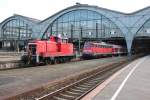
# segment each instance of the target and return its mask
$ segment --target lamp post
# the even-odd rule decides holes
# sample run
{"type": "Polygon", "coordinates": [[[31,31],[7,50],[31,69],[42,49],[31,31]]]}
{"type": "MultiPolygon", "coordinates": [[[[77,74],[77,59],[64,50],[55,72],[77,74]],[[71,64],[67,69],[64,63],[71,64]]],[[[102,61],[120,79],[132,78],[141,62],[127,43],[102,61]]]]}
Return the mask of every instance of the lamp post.
{"type": "Polygon", "coordinates": [[[98,23],[96,23],[96,37],[98,40],[98,23]]]}
{"type": "Polygon", "coordinates": [[[16,48],[19,53],[19,46],[20,36],[21,32],[19,31],[21,31],[21,27],[18,27],[18,39],[16,41],[16,48]]]}
{"type": "Polygon", "coordinates": [[[80,25],[80,29],[79,38],[78,44],[79,42],[78,47],[79,45],[78,49],[79,51],[79,57],[81,55],[80,48],[81,50],[81,45],[82,33],[82,27],[80,25]]]}
{"type": "Polygon", "coordinates": [[[71,25],[71,39],[73,42],[73,27],[74,27],[72,23],[71,25]]]}

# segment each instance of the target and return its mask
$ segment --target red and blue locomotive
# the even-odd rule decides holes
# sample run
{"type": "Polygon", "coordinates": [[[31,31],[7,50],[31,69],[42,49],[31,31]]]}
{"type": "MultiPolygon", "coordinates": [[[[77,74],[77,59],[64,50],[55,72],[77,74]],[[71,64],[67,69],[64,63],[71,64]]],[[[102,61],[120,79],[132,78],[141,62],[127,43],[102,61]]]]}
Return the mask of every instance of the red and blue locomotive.
{"type": "Polygon", "coordinates": [[[103,56],[115,55],[119,55],[124,53],[123,49],[124,48],[119,45],[109,44],[108,44],[104,42],[99,42],[101,43],[95,42],[86,42],[84,45],[82,53],[82,57],[85,58],[93,58],[103,56]]]}

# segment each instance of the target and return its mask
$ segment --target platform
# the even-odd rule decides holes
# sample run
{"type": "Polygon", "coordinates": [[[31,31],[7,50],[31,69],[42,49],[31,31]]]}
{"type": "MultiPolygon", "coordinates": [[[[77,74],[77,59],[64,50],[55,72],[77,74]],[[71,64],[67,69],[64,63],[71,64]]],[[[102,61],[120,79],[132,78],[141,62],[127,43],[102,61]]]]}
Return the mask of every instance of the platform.
{"type": "Polygon", "coordinates": [[[0,99],[9,97],[10,96],[16,95],[24,92],[27,91],[34,89],[43,85],[56,80],[59,79],[78,73],[82,71],[93,69],[99,67],[103,66],[102,65],[121,60],[128,58],[126,57],[109,57],[111,58],[96,59],[92,60],[88,60],[76,62],[70,62],[62,64],[51,65],[34,67],[17,69],[6,70],[4,71],[0,71],[0,99]]]}
{"type": "Polygon", "coordinates": [[[21,57],[22,54],[23,56],[24,52],[18,52],[20,53],[16,52],[4,52],[0,51],[0,63],[8,62],[12,62],[19,61],[21,57]]]}
{"type": "Polygon", "coordinates": [[[141,58],[134,61],[127,66],[116,73],[95,89],[92,91],[81,100],[150,100],[150,56],[146,56],[146,57],[141,58]]]}
{"type": "Polygon", "coordinates": [[[0,70],[10,69],[19,67],[20,62],[21,58],[21,55],[24,53],[19,52],[21,53],[15,52],[0,52],[0,70]]]}

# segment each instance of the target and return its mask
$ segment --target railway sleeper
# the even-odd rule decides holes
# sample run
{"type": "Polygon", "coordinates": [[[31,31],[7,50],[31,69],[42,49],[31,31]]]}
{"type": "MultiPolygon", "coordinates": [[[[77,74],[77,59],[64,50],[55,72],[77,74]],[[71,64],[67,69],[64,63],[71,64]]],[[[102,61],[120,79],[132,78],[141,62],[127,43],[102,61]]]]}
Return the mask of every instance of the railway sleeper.
{"type": "Polygon", "coordinates": [[[86,92],[75,88],[71,88],[73,89],[70,89],[70,91],[75,92],[83,93],[86,92]]]}
{"type": "Polygon", "coordinates": [[[97,84],[99,81],[96,80],[96,81],[91,80],[87,83],[92,84],[97,84]]]}
{"type": "Polygon", "coordinates": [[[85,90],[87,90],[91,87],[79,86],[78,86],[79,88],[85,90]]]}
{"type": "Polygon", "coordinates": [[[76,89],[79,89],[85,91],[89,89],[90,88],[87,88],[79,86],[75,86],[76,89]]]}
{"type": "Polygon", "coordinates": [[[76,98],[78,96],[75,96],[63,93],[61,93],[57,96],[65,99],[67,99],[71,100],[76,98]]]}
{"type": "Polygon", "coordinates": [[[98,75],[97,78],[95,78],[89,81],[100,81],[105,79],[109,76],[111,75],[109,74],[105,74],[103,75],[98,75]]]}
{"type": "Polygon", "coordinates": [[[49,98],[45,100],[51,100],[49,99],[56,100],[69,100],[67,99],[56,96],[51,97],[53,98],[49,98]]]}
{"type": "Polygon", "coordinates": [[[61,93],[64,94],[76,97],[77,96],[81,93],[73,92],[72,92],[68,90],[65,91],[61,93]]]}
{"type": "Polygon", "coordinates": [[[82,84],[80,86],[85,88],[89,88],[93,86],[94,85],[89,85],[91,86],[82,84]]]}
{"type": "Polygon", "coordinates": [[[104,74],[100,76],[97,76],[99,77],[97,78],[102,80],[109,76],[110,75],[106,72],[108,74],[104,74]]]}
{"type": "Polygon", "coordinates": [[[91,87],[95,84],[93,84],[85,83],[81,85],[85,85],[91,87]]]}
{"type": "Polygon", "coordinates": [[[109,75],[107,76],[106,76],[102,78],[97,78],[89,81],[90,83],[94,82],[95,84],[100,83],[104,80],[109,76],[111,76],[109,75]]]}
{"type": "Polygon", "coordinates": [[[82,93],[78,92],[73,92],[68,90],[68,91],[65,92],[69,94],[71,95],[75,95],[78,96],[82,93]]]}
{"type": "Polygon", "coordinates": [[[97,79],[90,80],[96,83],[98,83],[106,79],[107,77],[104,78],[102,79],[103,78],[97,79]]]}
{"type": "Polygon", "coordinates": [[[104,80],[101,78],[96,78],[91,80],[92,81],[95,81],[93,82],[104,80]]]}

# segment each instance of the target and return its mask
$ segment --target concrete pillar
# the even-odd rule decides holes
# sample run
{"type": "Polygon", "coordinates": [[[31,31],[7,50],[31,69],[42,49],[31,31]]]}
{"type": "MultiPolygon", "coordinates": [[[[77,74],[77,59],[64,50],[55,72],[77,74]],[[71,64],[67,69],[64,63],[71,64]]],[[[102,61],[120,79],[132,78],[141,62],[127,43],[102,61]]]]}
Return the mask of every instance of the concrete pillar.
{"type": "Polygon", "coordinates": [[[135,36],[129,35],[131,36],[126,36],[126,43],[127,47],[128,55],[131,56],[131,50],[133,41],[133,37],[135,36]]]}

